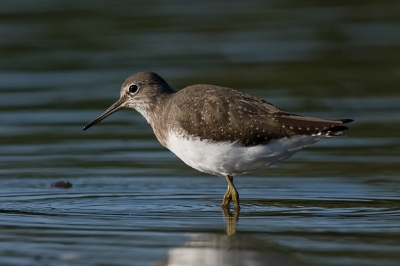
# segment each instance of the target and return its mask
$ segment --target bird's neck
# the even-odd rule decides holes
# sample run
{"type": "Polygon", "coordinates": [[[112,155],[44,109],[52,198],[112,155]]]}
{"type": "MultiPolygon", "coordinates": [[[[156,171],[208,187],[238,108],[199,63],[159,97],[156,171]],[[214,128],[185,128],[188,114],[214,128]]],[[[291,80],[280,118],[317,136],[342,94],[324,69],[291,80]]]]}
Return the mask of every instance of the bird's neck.
{"type": "Polygon", "coordinates": [[[166,142],[168,133],[167,126],[167,122],[165,118],[169,108],[171,99],[176,92],[172,90],[158,95],[149,102],[143,104],[140,108],[136,108],[142,115],[147,121],[151,126],[157,138],[162,145],[166,147],[166,142]]]}

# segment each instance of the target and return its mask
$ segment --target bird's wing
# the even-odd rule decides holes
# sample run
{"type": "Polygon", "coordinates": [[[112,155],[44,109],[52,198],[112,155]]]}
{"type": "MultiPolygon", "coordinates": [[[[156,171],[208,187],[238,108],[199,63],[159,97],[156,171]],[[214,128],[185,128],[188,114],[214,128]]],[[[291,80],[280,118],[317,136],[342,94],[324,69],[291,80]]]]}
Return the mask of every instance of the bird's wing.
{"type": "Polygon", "coordinates": [[[274,117],[288,133],[292,134],[301,135],[316,135],[335,136],[339,136],[344,135],[343,131],[349,128],[342,125],[354,121],[351,119],[323,119],[311,117],[306,117],[290,113],[280,111],[275,114],[274,117]]]}
{"type": "Polygon", "coordinates": [[[300,116],[286,112],[267,102],[250,95],[228,88],[209,85],[193,85],[178,92],[175,96],[171,111],[179,113],[178,123],[189,135],[214,141],[222,141],[239,142],[246,146],[251,146],[267,142],[272,139],[279,139],[285,137],[290,137],[297,134],[317,134],[331,129],[332,132],[345,129],[342,120],[327,120],[300,116]]]}

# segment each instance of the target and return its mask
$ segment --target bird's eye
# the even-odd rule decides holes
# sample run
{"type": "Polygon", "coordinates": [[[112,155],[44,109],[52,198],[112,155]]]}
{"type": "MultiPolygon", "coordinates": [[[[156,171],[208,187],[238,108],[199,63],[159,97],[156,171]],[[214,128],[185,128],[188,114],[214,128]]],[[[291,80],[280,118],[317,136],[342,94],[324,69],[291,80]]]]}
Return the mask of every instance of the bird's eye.
{"type": "Polygon", "coordinates": [[[133,84],[129,86],[129,93],[136,93],[138,90],[138,86],[135,84],[133,84]]]}

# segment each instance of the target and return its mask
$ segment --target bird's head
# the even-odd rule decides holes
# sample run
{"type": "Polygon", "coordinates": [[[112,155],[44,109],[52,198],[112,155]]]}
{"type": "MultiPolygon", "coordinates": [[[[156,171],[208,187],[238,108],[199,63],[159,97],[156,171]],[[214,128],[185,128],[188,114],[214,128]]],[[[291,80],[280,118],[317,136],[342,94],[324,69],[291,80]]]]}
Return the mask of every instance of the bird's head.
{"type": "Polygon", "coordinates": [[[157,107],[165,96],[175,92],[167,83],[164,79],[155,73],[147,71],[145,72],[140,72],[129,77],[126,80],[121,87],[119,100],[112,105],[97,118],[85,126],[82,130],[86,130],[112,114],[124,108],[130,108],[135,109],[141,113],[145,117],[148,122],[150,122],[150,113],[157,111],[157,107]]]}

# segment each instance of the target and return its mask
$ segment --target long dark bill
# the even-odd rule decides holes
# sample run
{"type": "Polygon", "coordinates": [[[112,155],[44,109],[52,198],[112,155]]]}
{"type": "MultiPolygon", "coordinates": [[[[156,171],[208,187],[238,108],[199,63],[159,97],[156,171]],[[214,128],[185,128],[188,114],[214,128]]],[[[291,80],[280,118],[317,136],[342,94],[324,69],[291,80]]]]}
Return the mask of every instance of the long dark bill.
{"type": "Polygon", "coordinates": [[[115,103],[110,107],[96,119],[88,124],[83,128],[83,132],[84,131],[88,129],[94,125],[98,123],[107,117],[114,113],[123,108],[121,105],[122,103],[119,101],[118,101],[115,103]]]}

